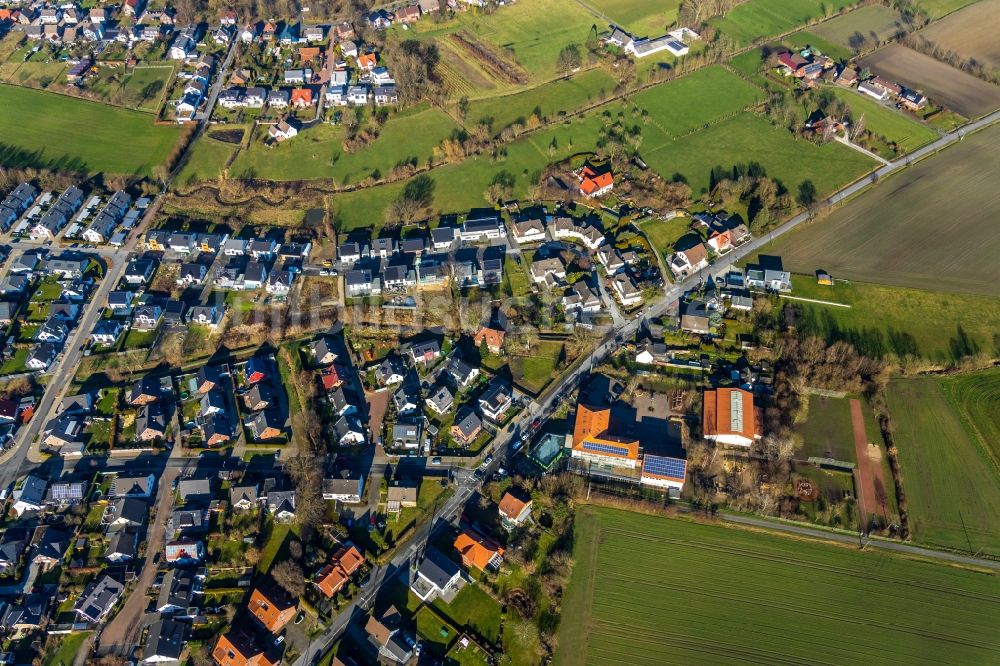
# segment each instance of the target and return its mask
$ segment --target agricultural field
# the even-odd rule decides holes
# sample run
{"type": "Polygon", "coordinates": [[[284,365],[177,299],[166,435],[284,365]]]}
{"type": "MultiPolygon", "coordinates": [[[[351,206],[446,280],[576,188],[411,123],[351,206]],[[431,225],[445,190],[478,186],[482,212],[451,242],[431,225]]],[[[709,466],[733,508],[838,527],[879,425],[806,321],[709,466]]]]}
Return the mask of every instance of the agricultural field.
{"type": "MultiPolygon", "coordinates": [[[[903,153],[908,153],[938,138],[938,133],[930,127],[901,112],[891,109],[860,93],[837,86],[830,88],[837,97],[847,105],[855,122],[863,116],[865,127],[872,132],[898,145],[903,153]]],[[[891,150],[887,150],[881,155],[889,160],[894,157],[891,150]]]]}
{"type": "Polygon", "coordinates": [[[517,122],[524,124],[531,115],[538,112],[539,118],[549,118],[581,108],[606,98],[616,88],[617,82],[603,67],[598,67],[524,91],[472,101],[467,112],[465,120],[466,124],[475,124],[489,119],[495,131],[517,122]]]}
{"type": "Polygon", "coordinates": [[[818,542],[583,505],[577,512],[574,533],[574,570],[562,604],[565,609],[557,634],[556,665],[700,663],[871,663],[875,654],[903,662],[987,663],[1000,648],[1000,637],[993,629],[1000,621],[1000,579],[976,572],[818,542]]]}
{"type": "Polygon", "coordinates": [[[696,198],[708,190],[711,170],[717,166],[731,167],[735,164],[756,161],[763,165],[768,175],[781,181],[788,190],[794,192],[802,181],[811,180],[821,194],[831,192],[865,174],[876,165],[871,159],[838,143],[830,143],[820,146],[803,139],[796,139],[783,128],[776,127],[763,117],[752,114],[743,114],[706,129],[650,150],[641,150],[642,156],[649,166],[666,177],[678,172],[686,177],[696,198]]]}
{"type": "Polygon", "coordinates": [[[895,428],[895,442],[899,457],[908,504],[910,523],[914,540],[971,553],[1000,554],[1000,528],[993,507],[1000,506],[1000,472],[984,439],[995,427],[996,410],[1000,405],[994,376],[989,377],[989,385],[973,389],[975,379],[925,376],[895,379],[889,383],[888,402],[895,428]],[[967,400],[976,401],[966,410],[955,409],[967,400]]]}
{"type": "MultiPolygon", "coordinates": [[[[1000,410],[1000,371],[993,369],[956,375],[947,378],[943,383],[943,389],[954,409],[958,411],[973,433],[984,447],[984,451],[996,467],[1000,470],[1000,422],[997,418],[997,414],[1000,410]]],[[[1000,340],[994,338],[994,347],[1000,347],[1000,340]]],[[[1000,356],[1000,348],[995,348],[994,353],[1000,356]]]]}
{"type": "Polygon", "coordinates": [[[805,30],[793,33],[783,38],[781,42],[783,45],[802,49],[807,47],[820,52],[836,60],[848,60],[853,54],[850,49],[837,43],[828,40],[809,30],[805,30]]]}
{"type": "MultiPolygon", "coordinates": [[[[918,357],[942,364],[948,364],[967,354],[970,345],[986,351],[993,347],[993,335],[1000,318],[1000,299],[966,294],[950,294],[926,290],[838,280],[838,273],[833,273],[837,283],[833,286],[818,285],[813,275],[794,275],[792,296],[851,306],[843,307],[798,301],[793,302],[802,311],[796,326],[799,330],[831,340],[849,340],[868,356],[879,357],[889,355],[918,357]]],[[[782,255],[783,263],[795,265],[794,256],[782,255]]]]}
{"type": "Polygon", "coordinates": [[[735,40],[738,44],[745,45],[761,42],[766,38],[776,36],[835,12],[851,4],[850,0],[833,0],[827,3],[820,0],[749,0],[732,9],[724,16],[711,19],[710,23],[723,33],[735,40]]]}
{"type": "Polygon", "coordinates": [[[237,156],[230,168],[235,177],[254,177],[277,180],[305,180],[323,178],[333,179],[340,186],[352,184],[371,176],[384,177],[398,164],[412,160],[418,165],[424,165],[432,154],[433,149],[459,127],[448,115],[438,109],[421,107],[392,118],[385,124],[376,140],[358,152],[348,153],[342,149],[344,134],[342,127],[319,125],[290,141],[274,146],[265,145],[261,139],[261,131],[251,140],[250,147],[237,156]]]}
{"type": "Polygon", "coordinates": [[[995,186],[995,174],[1000,167],[1000,157],[994,149],[1000,139],[1000,127],[992,127],[965,138],[961,143],[920,162],[881,183],[819,221],[793,233],[768,250],[782,255],[787,269],[808,274],[822,268],[841,278],[933,290],[1000,296],[1000,267],[993,250],[1000,241],[1000,227],[981,223],[1000,216],[1000,194],[995,186]]]}
{"type": "Polygon", "coordinates": [[[588,5],[607,17],[616,24],[636,35],[654,37],[664,33],[667,28],[675,23],[677,16],[677,11],[680,4],[679,0],[668,0],[653,2],[646,0],[588,0],[588,5]]]}
{"type": "Polygon", "coordinates": [[[829,20],[811,28],[811,32],[823,39],[857,52],[860,47],[866,47],[891,37],[901,25],[899,12],[888,7],[876,4],[866,6],[829,20]]]}
{"type": "Polygon", "coordinates": [[[960,10],[916,33],[915,37],[924,38],[943,49],[955,52],[965,60],[974,59],[996,72],[1000,71],[1000,42],[997,38],[995,20],[1000,13],[1000,0],[981,0],[975,4],[960,10]]]}
{"type": "Polygon", "coordinates": [[[150,175],[155,167],[165,164],[181,135],[181,129],[175,126],[155,125],[147,114],[31,89],[2,85],[0,89],[0,126],[19,128],[17,132],[5,132],[0,142],[0,163],[12,166],[22,165],[123,174],[150,175]]]}
{"type": "Polygon", "coordinates": [[[743,108],[760,102],[765,97],[761,90],[720,66],[712,66],[694,72],[665,84],[653,87],[632,97],[630,103],[647,112],[653,124],[671,138],[681,136],[717,121],[722,117],[740,112],[743,108]]]}
{"type": "Polygon", "coordinates": [[[993,85],[954,68],[931,57],[894,43],[876,51],[860,60],[861,65],[884,77],[921,91],[935,101],[968,118],[977,118],[1000,107],[1000,86],[993,85]]]}

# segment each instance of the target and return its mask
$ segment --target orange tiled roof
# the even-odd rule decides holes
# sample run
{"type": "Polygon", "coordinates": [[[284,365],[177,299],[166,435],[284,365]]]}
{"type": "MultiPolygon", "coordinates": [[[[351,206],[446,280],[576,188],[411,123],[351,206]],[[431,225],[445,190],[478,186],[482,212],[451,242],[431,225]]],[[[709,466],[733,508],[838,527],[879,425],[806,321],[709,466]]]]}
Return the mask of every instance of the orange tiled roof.
{"type": "Polygon", "coordinates": [[[524,502],[508,492],[502,498],[498,506],[500,513],[511,519],[516,519],[530,502],[524,502]]]}
{"type": "Polygon", "coordinates": [[[503,548],[483,538],[468,531],[464,531],[455,539],[454,546],[461,554],[465,563],[481,570],[485,570],[494,556],[498,554],[502,556],[504,552],[503,548]]]}
{"type": "Polygon", "coordinates": [[[474,342],[477,346],[481,345],[484,338],[488,347],[492,349],[497,349],[502,347],[505,336],[505,331],[486,327],[482,327],[477,333],[474,338],[474,342]]]}
{"type": "MultiPolygon", "coordinates": [[[[638,440],[616,436],[609,431],[611,424],[611,407],[595,408],[579,403],[577,409],[574,431],[573,450],[584,450],[583,443],[588,442],[600,444],[605,443],[628,450],[625,457],[632,460],[638,460],[639,444],[638,440]]],[[[601,454],[613,457],[622,457],[613,453],[607,452],[601,454]]]]}
{"type": "Polygon", "coordinates": [[[267,629],[273,633],[280,631],[292,618],[295,604],[282,598],[278,592],[268,594],[259,587],[254,589],[248,604],[248,609],[267,629]]]}
{"type": "Polygon", "coordinates": [[[291,91],[290,101],[293,104],[300,100],[304,103],[312,105],[312,90],[305,88],[296,88],[291,91]]]}
{"type": "Polygon", "coordinates": [[[583,175],[580,188],[586,194],[591,194],[606,187],[613,185],[613,177],[610,172],[606,172],[595,176],[587,175],[583,175]]]}

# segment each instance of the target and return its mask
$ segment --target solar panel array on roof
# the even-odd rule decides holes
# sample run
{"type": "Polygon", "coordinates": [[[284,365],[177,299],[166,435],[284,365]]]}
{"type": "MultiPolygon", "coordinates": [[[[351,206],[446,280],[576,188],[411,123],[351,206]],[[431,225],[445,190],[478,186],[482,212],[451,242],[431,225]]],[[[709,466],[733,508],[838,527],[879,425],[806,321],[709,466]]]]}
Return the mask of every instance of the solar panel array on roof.
{"type": "Polygon", "coordinates": [[[585,441],[582,445],[582,449],[594,452],[612,454],[627,457],[630,450],[626,447],[588,441],[585,441]]]}
{"type": "Polygon", "coordinates": [[[680,479],[684,479],[686,472],[686,460],[676,458],[645,455],[643,462],[643,473],[659,476],[680,479]]]}
{"type": "Polygon", "coordinates": [[[730,418],[731,422],[730,429],[733,432],[743,433],[743,397],[740,391],[730,391],[730,398],[731,403],[730,418]]]}

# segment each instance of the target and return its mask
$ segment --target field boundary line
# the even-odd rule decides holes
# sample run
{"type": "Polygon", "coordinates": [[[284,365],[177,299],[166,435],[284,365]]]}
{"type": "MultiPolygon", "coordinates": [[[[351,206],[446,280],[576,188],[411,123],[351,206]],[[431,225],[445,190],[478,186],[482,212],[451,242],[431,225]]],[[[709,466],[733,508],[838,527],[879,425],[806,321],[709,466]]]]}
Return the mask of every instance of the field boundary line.
{"type": "Polygon", "coordinates": [[[853,307],[849,304],[840,303],[831,301],[794,296],[786,294],[779,294],[780,298],[791,300],[811,303],[825,305],[845,308],[849,309],[853,307]]]}

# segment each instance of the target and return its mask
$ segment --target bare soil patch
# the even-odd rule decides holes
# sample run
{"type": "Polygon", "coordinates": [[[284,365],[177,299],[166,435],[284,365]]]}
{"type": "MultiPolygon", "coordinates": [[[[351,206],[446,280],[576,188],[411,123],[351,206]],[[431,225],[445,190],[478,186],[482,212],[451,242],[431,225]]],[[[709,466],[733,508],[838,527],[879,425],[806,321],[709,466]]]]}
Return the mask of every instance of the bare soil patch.
{"type": "Polygon", "coordinates": [[[878,443],[870,443],[866,432],[861,402],[857,399],[851,399],[851,412],[853,433],[857,459],[856,478],[859,486],[857,490],[862,512],[866,515],[885,515],[887,511],[884,475],[881,464],[881,452],[878,447],[878,443]]]}
{"type": "Polygon", "coordinates": [[[896,81],[908,87],[919,90],[935,101],[968,118],[977,118],[1000,107],[1000,86],[996,86],[958,70],[931,57],[902,46],[894,44],[878,50],[861,60],[862,65],[885,78],[896,81]]]}

